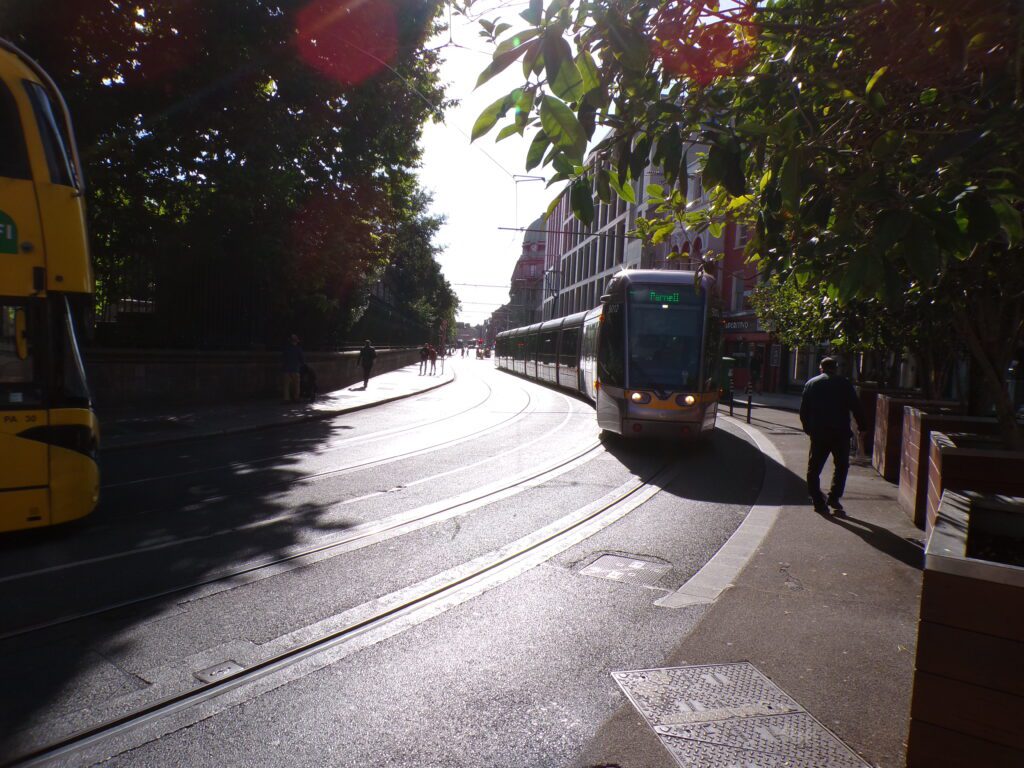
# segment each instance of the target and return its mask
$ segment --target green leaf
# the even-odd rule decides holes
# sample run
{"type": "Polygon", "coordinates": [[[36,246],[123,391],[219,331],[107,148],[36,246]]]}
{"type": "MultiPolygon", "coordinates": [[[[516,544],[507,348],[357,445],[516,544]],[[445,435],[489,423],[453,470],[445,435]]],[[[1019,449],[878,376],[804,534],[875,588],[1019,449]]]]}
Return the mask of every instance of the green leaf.
{"type": "Polygon", "coordinates": [[[594,207],[590,181],[585,177],[580,178],[573,182],[570,191],[570,202],[575,215],[583,224],[588,225],[593,222],[594,214],[594,207]]]}
{"type": "Polygon", "coordinates": [[[615,171],[608,171],[609,181],[612,188],[620,198],[629,203],[636,203],[636,198],[631,184],[621,184],[619,174],[615,171]]]}
{"type": "Polygon", "coordinates": [[[758,122],[749,120],[739,122],[736,126],[736,131],[742,134],[754,136],[767,136],[773,133],[772,129],[758,122]]]}
{"type": "Polygon", "coordinates": [[[543,16],[542,17],[543,0],[530,0],[529,7],[519,15],[530,24],[537,25],[541,23],[543,16]]]}
{"type": "Polygon", "coordinates": [[[889,130],[885,132],[876,139],[871,148],[871,154],[878,160],[887,160],[893,156],[902,143],[903,139],[898,132],[889,130]]]}
{"type": "Polygon", "coordinates": [[[709,223],[708,230],[711,236],[715,238],[721,238],[724,228],[724,221],[716,220],[709,223]]]}
{"type": "Polygon", "coordinates": [[[581,99],[584,92],[583,85],[583,79],[572,58],[570,46],[558,33],[558,27],[550,27],[545,36],[543,44],[543,50],[545,66],[549,87],[554,95],[567,102],[577,102],[581,99]]]}
{"type": "Polygon", "coordinates": [[[938,90],[935,88],[927,88],[920,93],[919,102],[923,105],[930,105],[936,102],[938,95],[938,90]]]}
{"type": "Polygon", "coordinates": [[[529,42],[523,42],[523,43],[506,51],[496,50],[492,62],[479,74],[475,87],[476,89],[504,70],[520,57],[531,43],[529,42]]]}
{"type": "Polygon", "coordinates": [[[646,189],[647,195],[650,198],[655,198],[659,200],[664,198],[664,188],[662,185],[654,184],[649,184],[646,189]]]}
{"type": "Polygon", "coordinates": [[[569,177],[575,174],[575,166],[564,154],[559,152],[554,154],[552,157],[552,167],[559,173],[569,177]]]}
{"type": "Polygon", "coordinates": [[[805,287],[811,276],[812,269],[807,265],[801,265],[796,267],[793,273],[798,285],[802,288],[805,287]]]}
{"type": "Polygon", "coordinates": [[[784,158],[780,172],[780,190],[783,209],[791,213],[798,213],[801,189],[800,184],[800,155],[797,150],[793,150],[784,158]]]}
{"type": "Polygon", "coordinates": [[[528,171],[538,166],[543,158],[545,152],[550,145],[550,141],[545,132],[542,130],[537,132],[528,150],[527,155],[525,169],[528,171]]]}
{"type": "Polygon", "coordinates": [[[888,70],[888,66],[883,66],[876,70],[875,72],[868,81],[865,90],[865,96],[870,95],[875,86],[879,80],[888,70]]]}
{"type": "Polygon", "coordinates": [[[635,179],[641,179],[643,175],[644,169],[648,166],[652,146],[652,142],[649,136],[643,135],[636,143],[633,148],[629,168],[631,177],[635,179]]]}
{"type": "Polygon", "coordinates": [[[583,49],[576,58],[576,66],[582,78],[582,89],[585,94],[591,91],[600,87],[600,78],[596,63],[589,51],[583,49]]]}
{"type": "Polygon", "coordinates": [[[838,285],[840,300],[844,303],[857,296],[870,296],[875,294],[884,286],[884,270],[882,262],[875,251],[870,248],[862,248],[853,255],[838,285]]]}
{"type": "Polygon", "coordinates": [[[572,159],[581,164],[586,147],[586,138],[582,128],[575,115],[562,100],[545,94],[541,99],[540,108],[541,123],[544,131],[554,144],[566,151],[572,159]]]}
{"type": "Polygon", "coordinates": [[[1003,198],[994,198],[990,201],[992,207],[1009,242],[1010,247],[1017,247],[1024,239],[1024,226],[1022,220],[1021,212],[1003,198]]]}
{"type": "Polygon", "coordinates": [[[475,122],[471,132],[471,141],[473,141],[489,132],[500,118],[504,116],[513,105],[513,98],[511,94],[506,94],[487,107],[480,115],[475,122]]]}
{"type": "Polygon", "coordinates": [[[538,73],[543,69],[542,40],[533,40],[528,44],[523,57],[523,74],[524,78],[529,78],[532,73],[538,73]]]}
{"type": "Polygon", "coordinates": [[[604,168],[598,168],[596,176],[596,186],[598,197],[602,202],[607,204],[611,202],[611,198],[610,175],[608,170],[604,168]]]}
{"type": "Polygon", "coordinates": [[[676,222],[669,220],[671,221],[663,222],[656,227],[651,238],[651,242],[654,244],[658,244],[671,235],[676,229],[676,222]]]}
{"type": "Polygon", "coordinates": [[[624,25],[620,18],[609,14],[607,35],[613,55],[619,60],[623,67],[636,73],[642,72],[646,67],[650,57],[650,52],[647,40],[641,33],[631,27],[624,25]]]}
{"type": "Polygon", "coordinates": [[[496,137],[495,142],[499,142],[508,137],[515,134],[521,134],[522,130],[521,126],[515,123],[513,123],[502,128],[496,137]]]}
{"type": "Polygon", "coordinates": [[[551,201],[548,206],[545,213],[545,218],[549,218],[554,212],[560,202],[562,198],[562,192],[560,191],[551,201]]]}
{"type": "Polygon", "coordinates": [[[963,198],[957,206],[957,218],[967,218],[967,236],[976,241],[985,241],[995,237],[1001,226],[1001,221],[986,198],[980,194],[971,194],[963,198]]]}

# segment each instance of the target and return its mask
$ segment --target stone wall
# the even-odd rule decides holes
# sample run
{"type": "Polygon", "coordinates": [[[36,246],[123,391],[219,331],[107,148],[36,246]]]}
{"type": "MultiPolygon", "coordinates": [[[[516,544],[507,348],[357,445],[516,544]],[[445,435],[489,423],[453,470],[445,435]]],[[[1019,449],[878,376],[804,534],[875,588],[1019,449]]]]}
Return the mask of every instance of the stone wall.
{"type": "MultiPolygon", "coordinates": [[[[281,356],[279,352],[211,352],[164,350],[90,349],[85,351],[85,363],[94,401],[98,408],[126,405],[166,406],[173,405],[209,405],[282,396],[281,356]]],[[[323,393],[362,381],[362,373],[357,363],[357,350],[342,352],[306,352],[306,362],[316,372],[319,392],[323,393]]],[[[378,348],[373,373],[378,374],[419,362],[418,348],[378,348]]]]}

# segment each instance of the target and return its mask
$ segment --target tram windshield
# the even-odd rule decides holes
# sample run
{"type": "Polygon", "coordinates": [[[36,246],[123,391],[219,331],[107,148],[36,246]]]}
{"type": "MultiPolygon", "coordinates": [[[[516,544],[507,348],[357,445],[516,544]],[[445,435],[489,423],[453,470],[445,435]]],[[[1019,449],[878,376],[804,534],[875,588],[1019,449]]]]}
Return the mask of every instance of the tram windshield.
{"type": "Polygon", "coordinates": [[[628,311],[629,388],[637,389],[700,390],[700,366],[704,316],[704,293],[697,293],[692,286],[634,285],[629,288],[628,311]]]}

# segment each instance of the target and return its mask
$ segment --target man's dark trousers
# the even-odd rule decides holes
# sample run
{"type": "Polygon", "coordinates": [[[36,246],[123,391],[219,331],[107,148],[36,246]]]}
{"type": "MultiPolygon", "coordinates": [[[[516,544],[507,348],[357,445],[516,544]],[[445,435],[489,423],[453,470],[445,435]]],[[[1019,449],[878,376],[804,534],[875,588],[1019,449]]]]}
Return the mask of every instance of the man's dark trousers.
{"type": "Polygon", "coordinates": [[[811,437],[806,480],[811,498],[817,501],[824,499],[820,485],[820,474],[829,455],[832,455],[834,466],[830,496],[839,499],[843,495],[849,468],[850,435],[839,436],[811,437]]]}

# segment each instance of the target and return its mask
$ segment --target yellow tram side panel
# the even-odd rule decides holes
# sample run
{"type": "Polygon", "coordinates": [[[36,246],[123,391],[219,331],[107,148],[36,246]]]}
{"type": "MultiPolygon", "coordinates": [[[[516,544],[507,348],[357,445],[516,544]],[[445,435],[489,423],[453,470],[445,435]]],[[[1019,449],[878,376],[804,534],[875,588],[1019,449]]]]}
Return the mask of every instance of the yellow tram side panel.
{"type": "MultiPolygon", "coordinates": [[[[50,486],[50,506],[51,524],[65,523],[86,516],[95,508],[99,498],[99,469],[95,459],[95,450],[91,456],[55,445],[49,445],[50,486]]],[[[80,408],[54,409],[49,412],[51,426],[86,426],[96,446],[99,441],[99,424],[93,411],[80,408]]]]}
{"type": "Polygon", "coordinates": [[[48,446],[44,443],[19,437],[18,433],[30,428],[48,425],[48,413],[44,410],[11,411],[0,414],[0,466],[0,493],[0,532],[45,526],[51,523],[48,485],[49,475],[48,446]]]}
{"type": "MultiPolygon", "coordinates": [[[[38,77],[17,56],[0,50],[0,76],[12,94],[19,111],[33,181],[0,178],[0,210],[10,221],[0,215],[0,222],[14,226],[16,237],[7,240],[16,243],[15,253],[5,253],[0,262],[0,284],[8,295],[39,295],[33,288],[33,267],[44,267],[46,271],[45,290],[92,293],[94,283],[87,242],[84,196],[73,186],[52,183],[38,123],[26,90],[25,81],[42,85],[38,77]]],[[[53,103],[54,116],[60,128],[61,115],[58,104],[53,103]]]]}

